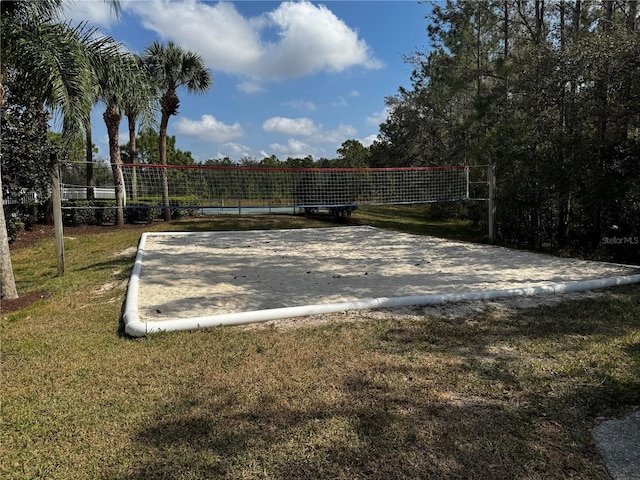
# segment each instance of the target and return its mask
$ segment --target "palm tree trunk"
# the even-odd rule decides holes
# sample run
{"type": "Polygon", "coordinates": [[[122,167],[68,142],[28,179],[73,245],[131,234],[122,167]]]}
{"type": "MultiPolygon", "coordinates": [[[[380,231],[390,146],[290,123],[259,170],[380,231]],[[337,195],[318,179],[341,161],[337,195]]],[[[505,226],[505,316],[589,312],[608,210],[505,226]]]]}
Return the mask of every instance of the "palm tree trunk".
{"type": "Polygon", "coordinates": [[[15,282],[10,254],[7,230],[6,227],[6,221],[4,213],[4,208],[2,204],[2,188],[1,171],[0,173],[0,256],[1,260],[0,291],[0,298],[5,299],[14,299],[18,298],[15,282]]]}
{"type": "MultiPolygon", "coordinates": [[[[131,115],[127,115],[129,136],[129,147],[130,161],[133,165],[137,163],[137,151],[135,130],[136,118],[131,115]]],[[[131,191],[131,198],[136,201],[138,196],[137,189],[137,172],[135,166],[132,170],[131,191]]]]}
{"type": "MultiPolygon", "coordinates": [[[[167,162],[166,142],[167,140],[167,128],[169,116],[163,109],[159,133],[159,153],[161,165],[166,166],[167,162]]],[[[169,198],[168,177],[166,168],[162,168],[162,175],[163,197],[163,217],[165,221],[171,221],[171,214],[169,198]]]]}
{"type": "Polygon", "coordinates": [[[93,152],[91,123],[89,119],[85,123],[85,134],[86,148],[85,152],[86,158],[86,170],[87,200],[93,200],[95,197],[95,180],[93,177],[93,152]]]}
{"type": "Polygon", "coordinates": [[[124,189],[119,146],[119,128],[121,115],[116,107],[112,106],[108,106],[103,116],[107,129],[109,140],[109,150],[114,182],[116,201],[116,225],[120,226],[124,225],[124,216],[123,207],[124,189]]]}
{"type": "MultiPolygon", "coordinates": [[[[1,172],[0,166],[0,298],[9,299],[14,299],[18,298],[15,282],[10,254],[6,221],[4,213],[3,194],[1,172]]],[[[0,66],[0,108],[4,106],[6,95],[4,84],[6,65],[0,66]]]]}

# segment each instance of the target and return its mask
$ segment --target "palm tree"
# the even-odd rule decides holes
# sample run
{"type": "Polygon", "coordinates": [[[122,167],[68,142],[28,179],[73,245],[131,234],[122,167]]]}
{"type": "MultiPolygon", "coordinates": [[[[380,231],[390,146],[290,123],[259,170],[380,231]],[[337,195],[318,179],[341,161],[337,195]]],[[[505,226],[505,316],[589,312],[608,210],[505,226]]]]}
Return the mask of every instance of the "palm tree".
{"type": "MultiPolygon", "coordinates": [[[[148,71],[144,66],[142,58],[138,55],[134,55],[135,60],[140,69],[142,78],[133,92],[130,92],[124,100],[123,110],[128,122],[129,142],[129,158],[131,163],[135,164],[137,160],[136,135],[135,130],[138,119],[140,119],[142,124],[147,126],[151,126],[155,124],[156,101],[157,99],[156,95],[157,87],[154,82],[148,71]]],[[[137,186],[136,169],[132,169],[132,177],[131,181],[132,191],[131,193],[133,201],[137,199],[137,186]]]]}
{"type": "MultiPolygon", "coordinates": [[[[55,21],[55,15],[62,5],[62,0],[41,0],[36,2],[16,1],[1,1],[0,6],[2,45],[0,61],[0,109],[6,101],[5,86],[9,68],[20,71],[28,87],[39,96],[43,106],[58,112],[62,118],[62,131],[64,140],[70,143],[79,136],[91,105],[89,65],[86,46],[82,42],[88,39],[86,25],[74,27],[55,21]]],[[[5,217],[2,207],[0,209],[1,297],[11,299],[18,297],[11,263],[5,217]]],[[[2,205],[2,183],[0,174],[0,205],[2,205]]],[[[111,0],[117,10],[118,0],[111,0]]]]}
{"type": "Polygon", "coordinates": [[[151,106],[155,97],[147,72],[135,56],[127,52],[120,52],[115,55],[108,55],[108,62],[100,58],[99,66],[96,70],[98,81],[99,91],[98,98],[107,105],[103,117],[107,130],[109,141],[109,149],[116,193],[117,210],[116,225],[124,225],[123,205],[124,193],[124,180],[121,167],[122,163],[119,144],[119,128],[123,113],[131,115],[143,113],[150,117],[152,110],[151,106]]]}
{"type": "MultiPolygon", "coordinates": [[[[120,76],[127,78],[126,74],[128,65],[124,59],[127,54],[122,52],[122,46],[109,37],[95,37],[95,29],[90,29],[82,39],[81,45],[84,50],[83,55],[87,60],[88,64],[87,72],[90,80],[89,100],[92,106],[101,101],[107,102],[107,95],[106,90],[115,88],[114,84],[121,85],[120,76]]],[[[89,109],[86,113],[83,123],[86,146],[86,164],[87,198],[94,199],[93,156],[92,129],[89,109]]],[[[116,201],[117,209],[116,224],[123,225],[122,196],[117,193],[124,192],[123,188],[118,189],[121,184],[116,180],[116,201]]],[[[115,179],[120,179],[121,175],[113,175],[115,179]]]]}
{"type": "MultiPolygon", "coordinates": [[[[60,2],[1,2],[1,20],[3,44],[0,68],[0,107],[6,102],[5,87],[9,67],[20,70],[28,88],[38,95],[44,105],[59,110],[63,118],[63,131],[67,139],[73,138],[78,131],[78,121],[89,108],[86,103],[86,74],[80,63],[78,32],[66,25],[54,23],[47,15],[46,5],[51,8],[50,14],[60,2]]],[[[5,216],[3,211],[0,215],[0,251],[2,255],[1,284],[2,296],[9,299],[18,298],[9,250],[5,216]]],[[[0,201],[2,197],[2,186],[0,177],[0,201]]]]}
{"type": "MultiPolygon", "coordinates": [[[[171,41],[165,46],[157,41],[145,48],[144,61],[159,87],[161,118],[159,133],[159,155],[162,166],[167,164],[166,152],[167,130],[169,118],[173,115],[177,115],[179,106],[179,99],[177,93],[179,87],[185,87],[189,93],[204,93],[213,83],[210,73],[206,67],[202,58],[199,54],[185,50],[171,41]]],[[[163,168],[163,216],[165,220],[171,220],[167,172],[163,168]]]]}

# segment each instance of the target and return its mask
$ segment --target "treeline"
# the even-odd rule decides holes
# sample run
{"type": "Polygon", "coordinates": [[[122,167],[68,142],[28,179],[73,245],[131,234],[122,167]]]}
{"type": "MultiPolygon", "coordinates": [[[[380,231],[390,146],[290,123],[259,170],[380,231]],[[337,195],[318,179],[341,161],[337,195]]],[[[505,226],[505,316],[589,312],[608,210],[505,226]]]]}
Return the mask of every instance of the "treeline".
{"type": "Polygon", "coordinates": [[[480,0],[471,2],[433,2],[427,32],[433,48],[425,52],[416,52],[407,59],[414,67],[411,87],[386,100],[391,115],[381,127],[380,141],[372,147],[376,158],[387,158],[391,165],[435,165],[444,164],[495,165],[497,174],[497,234],[504,242],[534,248],[569,249],[573,251],[598,249],[608,237],[634,238],[640,237],[640,20],[637,0],[609,1],[480,0]]]}
{"type": "MultiPolygon", "coordinates": [[[[282,161],[275,155],[268,156],[261,159],[245,157],[235,161],[229,157],[213,158],[200,162],[195,160],[190,151],[182,151],[175,147],[176,140],[175,136],[167,136],[167,164],[173,165],[239,166],[245,167],[292,168],[365,168],[370,166],[371,160],[371,150],[363,145],[359,140],[351,139],[345,140],[337,150],[337,158],[321,158],[315,159],[310,155],[303,157],[289,157],[282,161]]],[[[136,163],[153,164],[161,164],[157,148],[158,142],[158,133],[150,128],[144,128],[136,136],[136,163]]],[[[133,163],[130,153],[130,142],[120,146],[121,158],[124,163],[133,163]]]]}

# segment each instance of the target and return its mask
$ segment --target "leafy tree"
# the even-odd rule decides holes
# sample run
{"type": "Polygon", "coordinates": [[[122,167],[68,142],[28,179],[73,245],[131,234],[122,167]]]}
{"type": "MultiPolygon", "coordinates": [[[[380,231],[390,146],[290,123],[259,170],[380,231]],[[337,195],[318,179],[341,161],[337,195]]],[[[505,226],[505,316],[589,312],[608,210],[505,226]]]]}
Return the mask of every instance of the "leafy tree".
{"type": "Polygon", "coordinates": [[[337,151],[339,157],[337,166],[341,167],[358,168],[365,168],[369,167],[370,150],[363,145],[359,140],[351,139],[343,142],[341,146],[337,151]]]}
{"type": "Polygon", "coordinates": [[[225,157],[221,159],[209,159],[205,161],[205,165],[208,166],[222,166],[224,167],[233,166],[236,164],[229,157],[225,157]]]}
{"type": "Polygon", "coordinates": [[[6,225],[8,239],[13,239],[24,228],[37,221],[38,215],[36,204],[48,196],[50,187],[50,157],[55,151],[55,147],[48,139],[47,135],[49,115],[42,107],[39,101],[19,87],[22,82],[14,75],[9,75],[6,89],[7,103],[5,108],[1,109],[0,132],[1,137],[0,152],[2,179],[2,198],[10,200],[2,209],[7,211],[6,225]]]}
{"type": "MultiPolygon", "coordinates": [[[[91,105],[88,52],[94,34],[82,25],[74,28],[56,21],[55,16],[61,4],[61,0],[44,0],[36,2],[17,2],[3,1],[0,5],[0,26],[2,37],[2,47],[0,59],[0,108],[4,108],[7,100],[6,85],[9,72],[16,71],[26,80],[23,86],[35,96],[42,106],[59,112],[62,119],[62,132],[65,140],[70,142],[79,135],[91,105]]],[[[17,298],[17,294],[9,252],[4,209],[0,209],[0,250],[2,261],[1,281],[2,297],[17,298]]],[[[4,191],[0,174],[0,192],[4,191]]]]}
{"type": "MultiPolygon", "coordinates": [[[[201,56],[196,53],[185,50],[171,41],[166,46],[156,41],[145,49],[144,62],[159,88],[161,117],[159,133],[159,150],[160,164],[167,165],[167,126],[170,117],[178,113],[179,106],[178,89],[183,86],[191,93],[204,93],[212,84],[212,77],[207,69],[201,56]]],[[[169,202],[168,181],[166,170],[163,170],[163,214],[165,220],[171,220],[171,214],[169,202]]]]}
{"type": "Polygon", "coordinates": [[[6,94],[7,102],[6,107],[1,110],[1,119],[0,128],[2,139],[0,143],[0,154],[2,162],[3,197],[18,200],[27,193],[35,193],[42,197],[46,196],[50,187],[49,157],[54,150],[54,146],[47,136],[49,115],[42,107],[41,102],[19,87],[22,81],[17,75],[11,75],[7,80],[6,94]]]}
{"type": "MultiPolygon", "coordinates": [[[[147,164],[160,164],[159,158],[158,145],[159,134],[151,128],[143,128],[135,137],[136,148],[138,163],[147,164]]],[[[190,151],[183,151],[175,148],[176,140],[176,136],[167,136],[167,165],[197,165],[190,151]]],[[[124,163],[135,163],[131,157],[131,145],[129,141],[128,143],[120,146],[121,156],[124,163]]]]}
{"type": "Polygon", "coordinates": [[[285,163],[286,166],[290,168],[314,168],[314,161],[312,156],[309,155],[303,158],[296,158],[288,157],[285,163]]]}
{"type": "Polygon", "coordinates": [[[386,122],[382,124],[378,141],[371,146],[372,166],[437,164],[496,165],[498,174],[498,233],[505,242],[539,248],[597,249],[608,227],[615,224],[620,235],[630,235],[640,230],[640,206],[638,202],[640,98],[640,40],[638,29],[638,1],[522,2],[518,0],[485,0],[473,2],[434,3],[427,30],[433,47],[429,52],[417,52],[406,59],[414,66],[411,89],[400,89],[397,95],[386,99],[390,113],[386,122]]]}
{"type": "Polygon", "coordinates": [[[259,165],[262,167],[272,167],[270,168],[278,167],[282,167],[283,165],[277,157],[276,155],[272,155],[269,157],[265,157],[260,161],[259,165]]]}

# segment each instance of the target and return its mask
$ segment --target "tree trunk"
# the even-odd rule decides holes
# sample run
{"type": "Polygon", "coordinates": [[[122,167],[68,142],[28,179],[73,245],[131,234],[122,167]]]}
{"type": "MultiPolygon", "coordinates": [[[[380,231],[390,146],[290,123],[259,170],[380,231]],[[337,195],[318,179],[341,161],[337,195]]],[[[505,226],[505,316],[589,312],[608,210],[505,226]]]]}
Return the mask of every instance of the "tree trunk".
{"type": "Polygon", "coordinates": [[[86,161],[86,170],[87,200],[93,200],[95,197],[95,181],[93,177],[93,152],[91,122],[89,120],[85,122],[85,135],[86,147],[85,151],[86,161]]]}
{"type": "Polygon", "coordinates": [[[545,5],[544,0],[535,0],[535,13],[536,17],[535,30],[536,43],[541,44],[544,37],[545,31],[544,19],[545,11],[545,5]]]}
{"type": "Polygon", "coordinates": [[[50,160],[50,164],[52,187],[52,192],[51,197],[53,210],[55,245],[56,251],[57,277],[63,277],[65,268],[64,253],[63,218],[62,213],[62,205],[60,191],[60,171],[57,157],[55,153],[51,153],[50,160]]]}
{"type": "MultiPolygon", "coordinates": [[[[166,166],[167,162],[166,144],[167,140],[167,128],[169,116],[163,109],[159,133],[159,154],[161,165],[166,166]]],[[[171,221],[171,212],[169,198],[168,177],[166,168],[162,168],[163,204],[163,217],[165,221],[171,221]]]]}
{"type": "Polygon", "coordinates": [[[5,299],[14,299],[18,298],[15,282],[10,254],[7,230],[3,204],[1,172],[0,173],[0,257],[1,267],[0,284],[0,298],[5,299]]]}
{"type": "Polygon", "coordinates": [[[574,5],[573,20],[573,24],[574,34],[578,34],[577,33],[580,29],[580,23],[582,12],[582,0],[576,0],[575,4],[574,5]]]}
{"type": "MultiPolygon", "coordinates": [[[[4,210],[2,182],[1,173],[1,166],[0,169],[0,298],[13,299],[19,298],[18,297],[10,254],[6,221],[4,210]]],[[[6,65],[0,65],[0,108],[4,107],[6,96],[6,92],[4,86],[4,81],[6,77],[6,65]]]]}
{"type": "Polygon", "coordinates": [[[5,64],[0,64],[0,107],[3,107],[5,103],[6,99],[6,90],[4,85],[7,77],[7,65],[5,64]]]}
{"type": "Polygon", "coordinates": [[[636,19],[638,12],[638,0],[629,0],[629,8],[627,20],[627,28],[629,33],[633,33],[636,29],[636,19]]]}
{"type": "MultiPolygon", "coordinates": [[[[567,110],[565,100],[565,89],[560,92],[558,99],[558,121],[559,143],[557,163],[557,167],[562,174],[555,177],[556,181],[560,178],[558,205],[558,219],[556,233],[556,244],[562,248],[566,246],[568,242],[569,229],[571,209],[571,192],[570,181],[566,172],[565,165],[567,161],[567,144],[566,140],[567,130],[567,110]]],[[[560,22],[559,26],[560,34],[560,52],[563,57],[566,53],[565,23],[566,19],[565,4],[563,0],[559,5],[560,22]]]]}
{"type": "Polygon", "coordinates": [[[103,116],[107,129],[109,140],[109,150],[114,182],[116,201],[116,225],[120,226],[124,225],[124,215],[123,208],[124,190],[122,170],[121,165],[122,165],[119,147],[119,128],[121,115],[115,106],[108,106],[103,116]]]}
{"type": "MultiPolygon", "coordinates": [[[[598,143],[597,172],[598,183],[593,193],[596,205],[592,228],[592,246],[595,250],[600,243],[603,215],[607,194],[605,190],[608,178],[608,167],[610,151],[609,144],[609,117],[610,113],[608,88],[611,83],[611,67],[609,59],[604,55],[599,77],[595,83],[597,110],[597,139],[598,143]]],[[[613,2],[604,2],[605,12],[605,19],[603,26],[604,35],[608,37],[611,33],[613,26],[613,2]]]]}
{"type": "MultiPolygon", "coordinates": [[[[137,151],[135,129],[136,119],[133,115],[128,115],[127,118],[128,122],[129,140],[129,149],[130,161],[133,165],[137,163],[137,151]]],[[[135,167],[132,169],[131,192],[131,198],[136,201],[138,196],[137,191],[137,171],[135,167]]]]}

